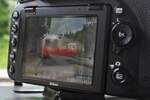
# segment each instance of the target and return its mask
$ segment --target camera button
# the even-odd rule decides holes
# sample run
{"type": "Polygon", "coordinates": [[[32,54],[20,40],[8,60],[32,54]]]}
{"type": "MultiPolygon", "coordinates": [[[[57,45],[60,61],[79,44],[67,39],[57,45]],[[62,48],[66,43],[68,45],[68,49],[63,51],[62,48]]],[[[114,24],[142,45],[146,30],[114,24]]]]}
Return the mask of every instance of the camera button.
{"type": "Polygon", "coordinates": [[[10,32],[10,36],[11,34],[13,37],[14,33],[15,32],[10,32]]]}
{"type": "Polygon", "coordinates": [[[122,46],[126,46],[127,45],[133,40],[134,36],[134,31],[133,30],[129,25],[125,24],[117,24],[113,27],[112,34],[112,38],[115,44],[122,47],[122,46]]]}
{"type": "Polygon", "coordinates": [[[11,41],[12,46],[15,47],[17,43],[17,38],[13,38],[11,41]]]}
{"type": "Polygon", "coordinates": [[[10,65],[9,70],[9,71],[12,75],[15,71],[15,69],[13,65],[10,65]]]}
{"type": "Polygon", "coordinates": [[[125,71],[123,69],[117,68],[115,69],[114,69],[112,77],[113,77],[113,80],[115,83],[122,84],[126,82],[127,75],[125,71]]]}
{"type": "Polygon", "coordinates": [[[14,26],[13,24],[11,29],[13,33],[15,33],[19,30],[18,29],[17,25],[14,24],[14,26]]]}
{"type": "Polygon", "coordinates": [[[15,60],[16,56],[15,52],[13,51],[12,50],[9,56],[10,56],[10,61],[13,62],[15,60]]]}
{"type": "Polygon", "coordinates": [[[14,11],[12,15],[12,18],[16,20],[19,18],[19,12],[18,11],[14,11]]]}

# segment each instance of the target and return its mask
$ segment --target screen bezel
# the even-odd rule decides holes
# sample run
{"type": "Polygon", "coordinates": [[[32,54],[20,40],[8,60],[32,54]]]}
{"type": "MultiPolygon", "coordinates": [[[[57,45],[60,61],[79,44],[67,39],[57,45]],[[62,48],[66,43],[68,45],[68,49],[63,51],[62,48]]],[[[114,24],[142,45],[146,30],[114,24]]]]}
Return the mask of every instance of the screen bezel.
{"type": "Polygon", "coordinates": [[[19,43],[17,55],[17,66],[15,79],[22,82],[40,85],[49,86],[52,88],[59,90],[78,91],[78,92],[103,93],[105,88],[105,79],[106,61],[108,46],[108,32],[106,31],[109,25],[109,20],[110,8],[107,6],[99,6],[99,8],[93,9],[89,7],[91,6],[77,6],[73,7],[37,7],[35,11],[35,9],[32,10],[28,8],[21,11],[21,25],[19,39],[19,43]],[[93,74],[93,80],[92,85],[78,84],[77,83],[63,82],[51,80],[39,79],[25,78],[24,79],[22,70],[23,70],[24,49],[24,44],[26,39],[24,38],[26,34],[25,35],[26,18],[33,16],[43,16],[47,17],[54,16],[97,16],[97,21],[98,19],[96,38],[95,53],[94,57],[95,55],[93,74]],[[50,85],[50,82],[55,84],[51,85],[53,84],[50,85]]]}

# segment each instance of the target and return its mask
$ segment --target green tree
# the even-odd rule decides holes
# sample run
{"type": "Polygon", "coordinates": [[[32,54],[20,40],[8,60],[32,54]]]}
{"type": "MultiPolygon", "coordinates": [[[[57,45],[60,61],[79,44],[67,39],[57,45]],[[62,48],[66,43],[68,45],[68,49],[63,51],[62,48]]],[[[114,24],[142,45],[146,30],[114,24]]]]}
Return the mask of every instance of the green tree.
{"type": "Polygon", "coordinates": [[[8,34],[8,23],[9,19],[8,21],[9,17],[9,4],[8,6],[7,0],[0,0],[0,37],[1,37],[6,34],[8,34]]]}

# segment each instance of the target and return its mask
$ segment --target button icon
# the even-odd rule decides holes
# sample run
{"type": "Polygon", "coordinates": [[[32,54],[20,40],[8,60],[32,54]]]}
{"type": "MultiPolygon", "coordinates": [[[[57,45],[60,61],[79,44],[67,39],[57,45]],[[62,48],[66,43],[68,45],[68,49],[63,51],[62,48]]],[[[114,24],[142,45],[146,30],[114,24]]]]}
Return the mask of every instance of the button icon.
{"type": "Polygon", "coordinates": [[[123,73],[117,72],[115,78],[118,80],[123,80],[124,78],[124,77],[123,73]]]}
{"type": "Polygon", "coordinates": [[[126,33],[122,32],[119,32],[118,35],[119,38],[122,39],[126,38],[126,33]]]}
{"type": "Polygon", "coordinates": [[[119,7],[115,9],[115,13],[118,14],[123,14],[123,8],[119,8],[119,7]]]}

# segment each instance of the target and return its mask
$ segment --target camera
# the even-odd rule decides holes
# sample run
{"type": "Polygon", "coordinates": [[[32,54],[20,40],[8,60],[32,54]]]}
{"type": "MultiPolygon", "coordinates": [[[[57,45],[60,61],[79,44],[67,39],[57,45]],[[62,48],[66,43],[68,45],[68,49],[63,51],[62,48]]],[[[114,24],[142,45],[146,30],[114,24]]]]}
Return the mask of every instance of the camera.
{"type": "Polygon", "coordinates": [[[148,1],[145,2],[140,0],[20,0],[15,9],[12,15],[10,37],[10,44],[8,61],[8,73],[11,79],[21,82],[36,84],[50,87],[57,90],[64,90],[73,92],[97,94],[105,94],[117,96],[134,97],[144,97],[150,95],[149,88],[150,90],[150,63],[149,59],[150,45],[149,17],[150,12],[148,11],[150,2],[148,1]]]}

